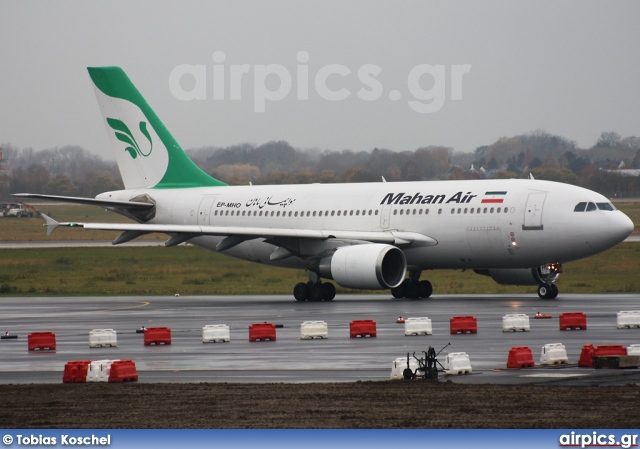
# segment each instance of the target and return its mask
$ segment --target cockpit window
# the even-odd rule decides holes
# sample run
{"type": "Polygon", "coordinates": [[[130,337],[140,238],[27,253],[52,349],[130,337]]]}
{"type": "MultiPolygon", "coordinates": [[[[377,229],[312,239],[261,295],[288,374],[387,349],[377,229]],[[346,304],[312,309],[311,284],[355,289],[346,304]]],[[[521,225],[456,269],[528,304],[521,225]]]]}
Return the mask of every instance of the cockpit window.
{"type": "Polygon", "coordinates": [[[614,206],[610,203],[597,203],[597,206],[599,210],[602,210],[611,211],[615,210],[614,206]]]}
{"type": "Polygon", "coordinates": [[[574,212],[579,212],[600,210],[609,211],[614,211],[615,207],[610,203],[606,202],[604,203],[580,202],[574,207],[574,212]]]}

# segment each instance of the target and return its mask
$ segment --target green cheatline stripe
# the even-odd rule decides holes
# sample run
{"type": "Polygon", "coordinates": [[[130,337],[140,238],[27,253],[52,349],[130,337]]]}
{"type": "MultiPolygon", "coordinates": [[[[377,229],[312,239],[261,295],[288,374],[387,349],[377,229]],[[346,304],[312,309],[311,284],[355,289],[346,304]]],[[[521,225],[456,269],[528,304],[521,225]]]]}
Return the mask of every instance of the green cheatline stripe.
{"type": "Polygon", "coordinates": [[[505,195],[508,193],[505,191],[489,191],[491,192],[486,192],[485,195],[505,195]]]}

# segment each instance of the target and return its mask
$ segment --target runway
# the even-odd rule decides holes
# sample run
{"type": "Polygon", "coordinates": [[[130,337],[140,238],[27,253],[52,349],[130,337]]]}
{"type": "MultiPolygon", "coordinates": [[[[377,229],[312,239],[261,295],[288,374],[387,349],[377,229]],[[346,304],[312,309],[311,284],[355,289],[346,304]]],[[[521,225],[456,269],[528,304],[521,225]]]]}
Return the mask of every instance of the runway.
{"type": "Polygon", "coordinates": [[[0,331],[19,335],[17,340],[0,340],[0,383],[60,383],[65,363],[74,360],[130,359],[136,363],[140,382],[347,382],[389,379],[392,361],[411,352],[421,353],[431,346],[438,350],[451,342],[438,359],[451,352],[466,352],[470,358],[474,374],[447,377],[449,381],[467,383],[518,383],[576,385],[640,384],[640,370],[600,370],[576,367],[583,345],[640,344],[640,329],[616,329],[616,313],[623,310],[640,310],[640,295],[562,294],[555,300],[541,300],[535,295],[435,295],[427,300],[396,300],[387,295],[338,295],[332,303],[297,303],[290,296],[140,297],[0,297],[0,331]],[[524,313],[533,318],[536,312],[552,314],[553,318],[542,320],[530,319],[531,332],[502,333],[502,316],[512,313],[524,313]],[[541,348],[547,343],[564,343],[570,365],[539,368],[541,348]],[[506,370],[509,349],[515,346],[530,346],[536,363],[535,369],[506,370]],[[172,345],[143,346],[143,335],[134,332],[142,326],[166,326],[172,329],[172,345]],[[433,336],[404,336],[404,325],[395,323],[398,317],[430,317],[433,325],[433,336]],[[248,342],[248,325],[265,321],[282,325],[277,331],[276,341],[248,342]],[[56,333],[57,351],[27,351],[28,333],[50,331],[56,333]],[[114,348],[88,348],[89,332],[93,329],[116,329],[118,346],[114,348]],[[478,334],[450,335],[449,318],[458,315],[474,315],[478,323],[478,334]],[[231,343],[202,343],[202,327],[208,324],[225,324],[230,327],[231,343]],[[559,331],[558,316],[564,312],[584,312],[587,316],[587,330],[559,331]],[[300,340],[300,324],[310,320],[327,322],[329,339],[300,340]],[[377,326],[377,338],[349,338],[349,322],[357,319],[373,319],[377,326]]]}

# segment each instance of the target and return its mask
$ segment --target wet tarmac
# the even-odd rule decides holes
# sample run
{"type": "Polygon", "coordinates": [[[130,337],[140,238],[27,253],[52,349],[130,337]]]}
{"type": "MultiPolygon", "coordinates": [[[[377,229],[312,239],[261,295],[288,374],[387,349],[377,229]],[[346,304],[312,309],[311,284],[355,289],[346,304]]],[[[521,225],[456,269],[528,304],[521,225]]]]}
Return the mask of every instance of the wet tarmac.
{"type": "Polygon", "coordinates": [[[289,296],[73,297],[0,297],[0,333],[17,334],[18,339],[0,340],[0,383],[60,383],[66,362],[74,360],[132,360],[136,363],[140,382],[346,382],[389,379],[392,361],[413,352],[420,354],[431,346],[438,351],[450,343],[438,358],[442,361],[448,352],[467,352],[474,374],[448,376],[448,381],[469,383],[525,383],[559,385],[607,385],[640,384],[640,369],[623,370],[579,368],[577,364],[583,345],[640,344],[640,329],[616,329],[617,311],[640,310],[640,294],[562,294],[555,300],[542,300],[532,295],[435,295],[427,300],[397,300],[385,295],[338,295],[333,302],[296,302],[289,296]],[[434,334],[426,336],[404,336],[404,324],[395,323],[398,317],[430,317],[434,334]],[[569,364],[543,367],[539,365],[542,346],[551,343],[562,343],[566,348],[569,364]],[[515,370],[505,368],[509,351],[513,346],[529,346],[537,367],[515,370]],[[172,333],[171,345],[143,346],[143,334],[135,332],[141,327],[168,326],[172,333]],[[28,333],[50,331],[56,334],[57,350],[27,351],[28,333]],[[276,341],[249,342],[249,324],[268,322],[278,324],[276,341]],[[584,312],[587,317],[587,330],[559,331],[558,316],[564,312],[584,312]],[[229,325],[231,341],[227,343],[202,343],[202,327],[209,324],[229,325]],[[117,347],[89,348],[89,332],[93,329],[114,329],[117,333],[117,347]],[[449,319],[460,315],[473,315],[477,318],[478,334],[450,334],[449,319]],[[328,339],[300,340],[300,328],[302,321],[325,321],[328,326],[328,339]],[[502,332],[502,317],[514,313],[524,313],[530,317],[530,332],[502,332]],[[349,325],[351,320],[370,319],[376,321],[377,337],[349,338],[349,325]],[[537,312],[550,314],[552,319],[533,319],[537,312]]]}

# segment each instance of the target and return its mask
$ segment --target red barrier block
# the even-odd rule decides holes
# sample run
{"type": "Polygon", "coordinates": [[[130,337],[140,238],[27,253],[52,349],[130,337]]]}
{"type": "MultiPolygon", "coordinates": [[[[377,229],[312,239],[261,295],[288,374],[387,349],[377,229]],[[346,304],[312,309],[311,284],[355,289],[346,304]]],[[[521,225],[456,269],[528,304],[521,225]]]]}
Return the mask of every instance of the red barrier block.
{"type": "Polygon", "coordinates": [[[596,346],[593,356],[627,356],[627,348],[621,345],[601,345],[597,347],[596,346]]]}
{"type": "Polygon", "coordinates": [[[586,315],[581,312],[565,312],[560,315],[559,320],[559,326],[560,330],[586,330],[587,328],[586,315]]]}
{"type": "Polygon", "coordinates": [[[265,340],[276,341],[276,326],[272,323],[254,323],[249,326],[249,341],[253,342],[258,341],[267,341],[265,340]]]}
{"type": "Polygon", "coordinates": [[[592,367],[592,359],[595,350],[593,344],[587,344],[583,346],[578,364],[578,366],[583,367],[592,367]]]}
{"type": "Polygon", "coordinates": [[[450,334],[465,333],[477,333],[477,321],[475,317],[471,316],[455,316],[450,319],[450,334]]]}
{"type": "Polygon", "coordinates": [[[119,361],[114,361],[111,365],[109,377],[107,382],[123,382],[138,381],[138,375],[135,364],[132,360],[117,360],[119,361]]]}
{"type": "Polygon", "coordinates": [[[377,337],[377,331],[376,322],[372,320],[354,320],[350,322],[350,338],[364,337],[366,336],[373,337],[377,337]]]}
{"type": "Polygon", "coordinates": [[[171,332],[170,328],[166,327],[151,327],[145,329],[144,334],[144,345],[150,345],[154,344],[157,345],[161,344],[170,345],[171,343],[171,332]]]}
{"type": "Polygon", "coordinates": [[[28,350],[31,351],[38,349],[42,350],[46,349],[55,350],[56,348],[56,335],[52,332],[35,332],[28,335],[28,350]]]}
{"type": "Polygon", "coordinates": [[[509,353],[508,357],[507,368],[519,368],[534,367],[535,363],[533,359],[533,356],[530,348],[526,346],[520,347],[512,347],[509,353]]]}
{"type": "Polygon", "coordinates": [[[90,360],[78,360],[67,362],[64,369],[63,378],[63,383],[82,383],[86,382],[88,368],[91,362],[90,360]]]}

